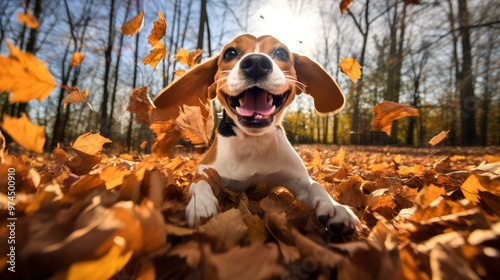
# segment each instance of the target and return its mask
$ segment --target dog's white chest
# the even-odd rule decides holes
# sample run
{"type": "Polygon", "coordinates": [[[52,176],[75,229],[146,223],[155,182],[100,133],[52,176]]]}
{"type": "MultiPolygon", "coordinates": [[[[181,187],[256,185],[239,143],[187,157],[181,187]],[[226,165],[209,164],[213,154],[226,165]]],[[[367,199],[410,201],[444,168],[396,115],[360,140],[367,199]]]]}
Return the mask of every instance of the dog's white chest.
{"type": "Polygon", "coordinates": [[[216,169],[221,177],[223,186],[234,191],[242,191],[253,185],[257,185],[264,182],[273,185],[281,179],[279,174],[286,166],[286,161],[289,156],[290,146],[284,134],[281,130],[277,129],[274,133],[269,133],[265,135],[256,137],[245,136],[240,133],[236,136],[218,138],[216,160],[211,164],[199,166],[199,172],[208,167],[216,169]]]}

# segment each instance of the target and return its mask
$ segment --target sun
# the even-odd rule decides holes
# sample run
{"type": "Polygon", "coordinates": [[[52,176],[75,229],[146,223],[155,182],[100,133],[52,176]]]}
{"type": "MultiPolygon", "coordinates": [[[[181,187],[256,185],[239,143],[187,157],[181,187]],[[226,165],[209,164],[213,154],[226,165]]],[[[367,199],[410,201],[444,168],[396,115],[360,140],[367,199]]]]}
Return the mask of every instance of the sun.
{"type": "Polygon", "coordinates": [[[319,14],[313,12],[311,8],[297,13],[293,13],[287,1],[280,0],[278,1],[271,1],[258,8],[256,14],[257,18],[249,28],[252,33],[258,36],[263,35],[271,35],[287,45],[291,51],[306,53],[310,53],[317,48],[319,27],[319,14]]]}

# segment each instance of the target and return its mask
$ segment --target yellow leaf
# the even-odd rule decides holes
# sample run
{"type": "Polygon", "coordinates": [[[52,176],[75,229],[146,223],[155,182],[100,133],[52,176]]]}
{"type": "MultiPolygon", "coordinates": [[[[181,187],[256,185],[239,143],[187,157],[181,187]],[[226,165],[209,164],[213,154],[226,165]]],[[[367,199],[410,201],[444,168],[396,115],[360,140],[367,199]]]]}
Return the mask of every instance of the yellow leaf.
{"type": "Polygon", "coordinates": [[[352,0],[342,0],[340,4],[340,9],[342,14],[346,12],[348,8],[348,7],[352,2],[352,0]]]}
{"type": "Polygon", "coordinates": [[[9,57],[0,56],[0,80],[0,91],[8,91],[12,93],[10,100],[10,103],[23,102],[27,102],[33,99],[41,100],[47,97],[52,91],[55,88],[56,84],[51,74],[45,65],[41,62],[31,53],[25,53],[16,48],[15,46],[9,43],[6,43],[11,53],[9,57]]]}
{"type": "Polygon", "coordinates": [[[77,53],[73,53],[72,58],[70,64],[71,67],[73,67],[77,66],[82,62],[85,57],[85,54],[82,52],[75,52],[77,53]]]}
{"type": "Polygon", "coordinates": [[[1,126],[4,131],[11,136],[14,141],[23,147],[31,151],[39,153],[43,153],[43,148],[45,141],[44,126],[39,126],[31,123],[26,114],[22,113],[20,118],[16,118],[6,115],[3,116],[3,121],[1,126]]]}
{"type": "Polygon", "coordinates": [[[446,130],[448,131],[443,131],[438,134],[431,139],[428,143],[433,146],[437,145],[439,143],[447,137],[450,130],[446,130]]]}
{"type": "Polygon", "coordinates": [[[150,34],[148,37],[148,42],[151,46],[155,46],[156,42],[160,40],[164,37],[166,33],[167,25],[166,21],[162,13],[159,10],[158,15],[160,20],[153,22],[153,29],[152,29],[150,34]]]}
{"type": "Polygon", "coordinates": [[[144,23],[144,11],[141,11],[138,15],[125,23],[123,25],[121,28],[121,31],[123,34],[130,35],[129,38],[130,38],[134,35],[140,32],[143,27],[144,23]]]}
{"type": "Polygon", "coordinates": [[[345,58],[343,59],[342,59],[339,66],[341,70],[341,72],[350,77],[351,81],[354,83],[360,78],[362,74],[361,71],[362,66],[360,65],[356,59],[352,58],[345,58]]]}
{"type": "Polygon", "coordinates": [[[109,139],[100,135],[99,133],[91,134],[90,132],[82,135],[77,138],[72,147],[75,150],[77,150],[84,153],[88,155],[95,155],[101,151],[102,147],[105,143],[109,143],[113,142],[109,139]]]}
{"type": "Polygon", "coordinates": [[[180,48],[179,52],[175,55],[175,59],[179,62],[191,68],[195,65],[197,64],[197,60],[201,55],[203,50],[199,49],[189,52],[186,50],[182,48],[180,48]]]}
{"type": "Polygon", "coordinates": [[[22,13],[17,14],[18,21],[30,28],[35,29],[39,28],[39,23],[37,19],[28,11],[24,14],[20,14],[22,13]]]}
{"type": "Polygon", "coordinates": [[[373,116],[372,123],[371,121],[372,130],[385,132],[389,137],[391,134],[392,122],[398,119],[409,116],[419,116],[419,113],[417,109],[405,104],[400,104],[395,102],[389,101],[384,100],[382,103],[372,108],[373,116]]]}
{"type": "Polygon", "coordinates": [[[113,239],[114,243],[110,250],[103,256],[95,260],[84,261],[73,263],[70,267],[67,276],[67,280],[92,279],[109,279],[123,268],[132,257],[133,251],[122,252],[126,241],[118,236],[113,239]]]}
{"type": "Polygon", "coordinates": [[[186,72],[185,70],[179,69],[178,70],[174,70],[174,74],[178,77],[179,77],[183,76],[186,72]]]}
{"type": "Polygon", "coordinates": [[[166,48],[161,41],[157,41],[155,45],[153,50],[151,50],[150,54],[146,57],[143,60],[144,65],[149,64],[151,65],[153,69],[156,69],[157,64],[163,59],[165,58],[167,52],[166,48]]]}
{"type": "Polygon", "coordinates": [[[82,93],[78,88],[79,87],[74,87],[62,86],[68,91],[68,95],[65,96],[63,100],[64,108],[66,108],[67,104],[74,103],[79,103],[84,102],[87,97],[89,96],[89,91],[87,87],[85,90],[86,91],[82,93]]]}

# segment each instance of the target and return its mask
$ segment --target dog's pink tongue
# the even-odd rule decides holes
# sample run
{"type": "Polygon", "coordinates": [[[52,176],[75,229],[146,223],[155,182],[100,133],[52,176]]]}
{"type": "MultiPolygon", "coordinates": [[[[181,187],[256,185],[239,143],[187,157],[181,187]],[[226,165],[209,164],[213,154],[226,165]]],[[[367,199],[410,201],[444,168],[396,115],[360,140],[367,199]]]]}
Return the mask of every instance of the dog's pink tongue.
{"type": "Polygon", "coordinates": [[[262,90],[257,91],[253,91],[247,90],[245,93],[243,104],[235,109],[240,116],[249,117],[255,114],[263,115],[262,116],[266,117],[270,115],[275,111],[276,107],[269,105],[267,101],[267,97],[268,93],[262,90]]]}

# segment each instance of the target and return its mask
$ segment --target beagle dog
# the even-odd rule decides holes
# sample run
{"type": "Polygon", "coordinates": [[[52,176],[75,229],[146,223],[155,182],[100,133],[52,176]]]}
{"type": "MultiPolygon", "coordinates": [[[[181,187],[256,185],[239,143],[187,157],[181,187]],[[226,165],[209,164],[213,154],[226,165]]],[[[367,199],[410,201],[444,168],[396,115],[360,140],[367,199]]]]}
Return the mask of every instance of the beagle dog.
{"type": "MultiPolygon", "coordinates": [[[[202,217],[210,217],[218,214],[218,202],[210,185],[211,179],[204,173],[205,169],[214,169],[220,177],[223,187],[238,192],[264,182],[271,186],[285,186],[296,198],[314,210],[317,217],[332,233],[342,235],[350,234],[360,227],[360,222],[354,213],[347,207],[336,202],[320,184],[311,179],[301,159],[289,142],[281,125],[285,108],[294,100],[295,96],[303,92],[313,97],[315,109],[320,113],[336,113],[344,107],[344,97],[338,85],[322,67],[307,57],[293,53],[282,43],[272,36],[262,36],[257,38],[246,33],[235,38],[224,47],[219,55],[195,67],[168,86],[158,95],[154,102],[157,107],[150,113],[151,121],[155,122],[176,119],[183,104],[204,107],[208,106],[211,100],[217,98],[224,110],[224,116],[219,125],[213,143],[200,163],[195,176],[189,188],[190,200],[185,212],[188,225],[192,227],[196,226],[202,217]]],[[[208,110],[205,110],[204,118],[208,116],[208,110]]]]}

